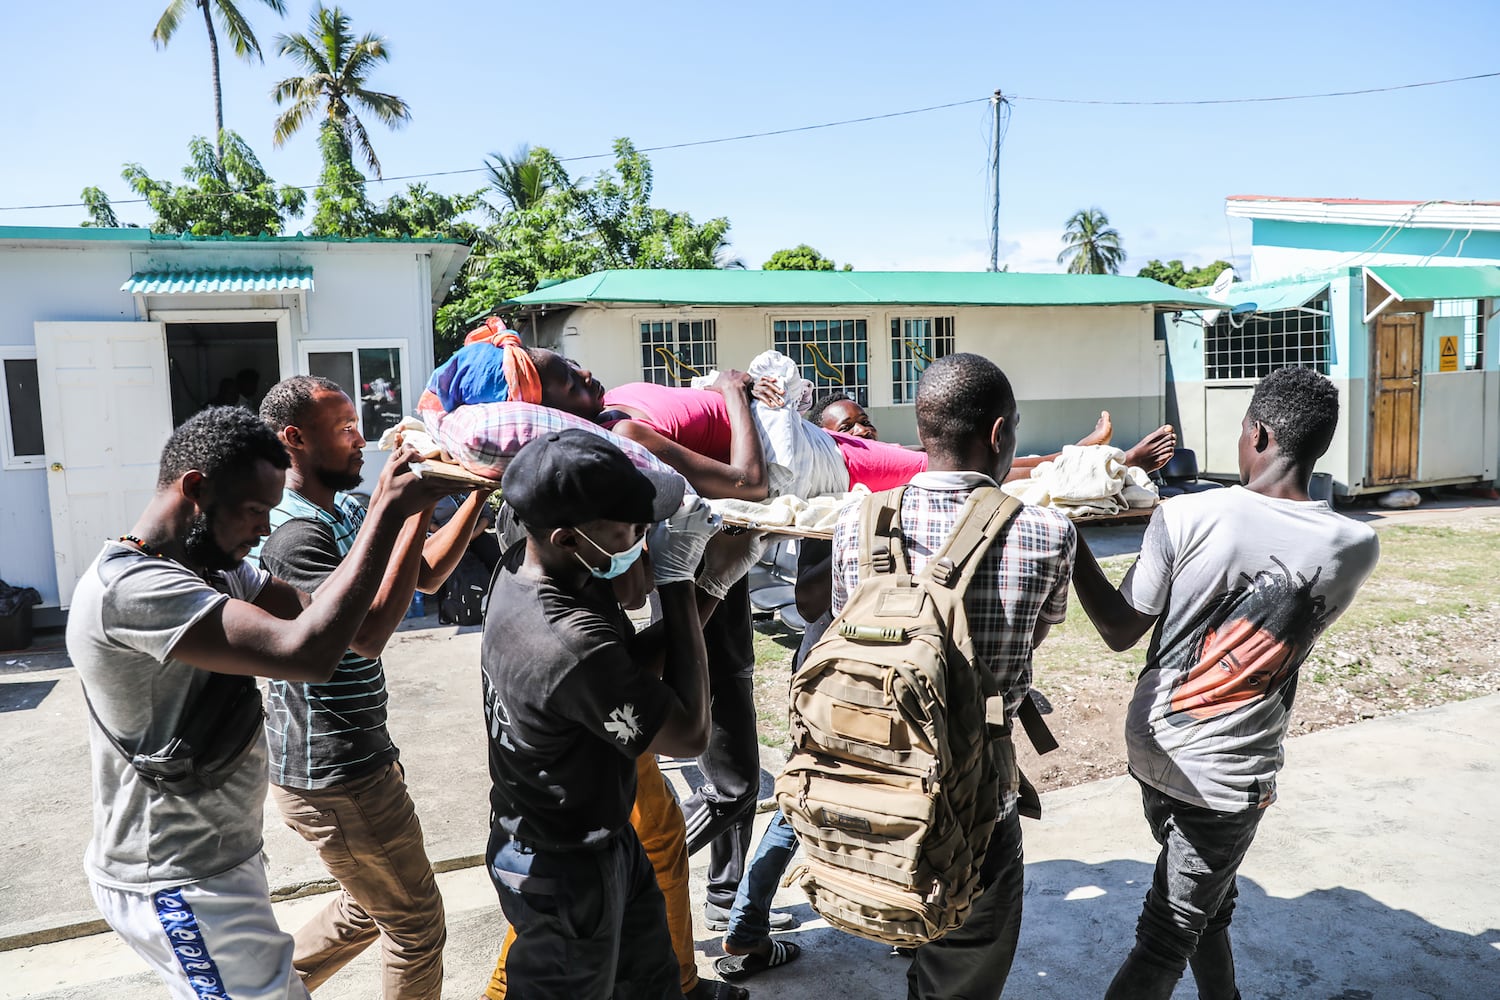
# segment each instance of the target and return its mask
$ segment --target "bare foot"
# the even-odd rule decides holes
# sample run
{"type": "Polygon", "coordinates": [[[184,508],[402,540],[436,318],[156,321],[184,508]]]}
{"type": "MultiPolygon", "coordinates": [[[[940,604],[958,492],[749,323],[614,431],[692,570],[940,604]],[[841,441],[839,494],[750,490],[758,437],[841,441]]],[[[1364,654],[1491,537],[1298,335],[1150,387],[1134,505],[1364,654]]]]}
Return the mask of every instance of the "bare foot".
{"type": "Polygon", "coordinates": [[[1113,428],[1109,411],[1102,411],[1093,431],[1078,442],[1079,446],[1102,445],[1108,444],[1112,437],[1113,428]]]}
{"type": "Polygon", "coordinates": [[[1149,434],[1125,453],[1127,465],[1139,467],[1148,472],[1153,472],[1165,465],[1170,459],[1177,446],[1176,432],[1171,425],[1163,425],[1149,434]]]}

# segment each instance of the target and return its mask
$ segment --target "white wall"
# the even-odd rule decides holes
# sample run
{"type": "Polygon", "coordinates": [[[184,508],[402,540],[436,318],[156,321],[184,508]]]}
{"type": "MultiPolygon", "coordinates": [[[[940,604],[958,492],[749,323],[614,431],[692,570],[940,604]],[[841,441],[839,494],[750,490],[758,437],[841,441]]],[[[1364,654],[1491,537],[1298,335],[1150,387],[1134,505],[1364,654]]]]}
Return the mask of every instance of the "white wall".
{"type": "MultiPolygon", "coordinates": [[[[433,366],[431,256],[421,249],[394,244],[317,245],[200,243],[168,248],[132,249],[128,244],[102,243],[75,248],[0,246],[0,345],[34,346],[34,323],[41,321],[145,320],[162,311],[258,309],[279,312],[288,319],[290,358],[283,356],[280,378],[297,372],[297,344],[303,340],[406,340],[406,410],[411,412],[433,366]],[[312,266],[315,290],[307,294],[307,333],[294,295],[220,296],[197,295],[150,297],[142,314],[132,296],[118,289],[136,271],[166,268],[248,267],[258,269],[298,265],[312,266]]],[[[46,469],[0,470],[0,577],[8,583],[35,586],[42,592],[45,606],[58,601],[46,469]]],[[[366,483],[372,487],[385,456],[372,448],[366,452],[366,483]]],[[[262,389],[274,380],[265,372],[262,389]]]]}

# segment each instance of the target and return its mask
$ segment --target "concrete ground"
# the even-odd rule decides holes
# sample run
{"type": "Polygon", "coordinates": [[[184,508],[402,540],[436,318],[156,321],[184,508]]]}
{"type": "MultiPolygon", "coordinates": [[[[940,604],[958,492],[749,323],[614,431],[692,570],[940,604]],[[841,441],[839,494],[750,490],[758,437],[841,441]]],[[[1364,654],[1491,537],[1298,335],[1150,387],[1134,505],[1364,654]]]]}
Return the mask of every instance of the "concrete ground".
{"type": "MultiPolygon", "coordinates": [[[[1290,740],[1279,802],[1269,812],[1241,874],[1235,935],[1240,979],[1245,996],[1339,1000],[1500,997],[1500,799],[1500,695],[1290,740]]],[[[0,740],[6,821],[0,825],[0,998],[159,997],[161,986],[98,920],[79,863],[91,824],[85,719],[81,690],[55,634],[44,633],[31,651],[0,654],[0,740]]],[[[446,996],[478,997],[503,935],[504,923],[478,857],[485,843],[488,786],[477,674],[478,630],[437,626],[431,617],[399,635],[387,653],[392,720],[449,912],[446,996]]],[[[1131,779],[1117,778],[1049,793],[1042,822],[1026,821],[1027,888],[1021,945],[1007,997],[1098,998],[1128,947],[1155,853],[1131,779]]],[[[791,937],[805,948],[796,964],[746,981],[757,997],[882,997],[902,994],[905,963],[878,945],[837,933],[818,920],[796,888],[785,888],[776,901],[802,921],[791,937]]],[[[326,901],[324,875],[311,851],[271,814],[265,824],[270,883],[281,890],[314,893],[278,905],[278,920],[291,929],[326,901]]],[[[362,955],[318,992],[321,999],[378,997],[378,954],[362,955]]],[[[700,968],[710,973],[719,942],[699,921],[700,968]]],[[[1095,549],[1130,551],[1131,535],[1120,532],[1095,549]]],[[[694,780],[691,764],[666,767],[680,788],[694,780]]],[[[694,858],[694,898],[701,901],[704,857],[694,858]]],[[[1178,989],[1179,999],[1197,995],[1189,982],[1178,989]]],[[[780,762],[767,754],[768,773],[780,762]]]]}

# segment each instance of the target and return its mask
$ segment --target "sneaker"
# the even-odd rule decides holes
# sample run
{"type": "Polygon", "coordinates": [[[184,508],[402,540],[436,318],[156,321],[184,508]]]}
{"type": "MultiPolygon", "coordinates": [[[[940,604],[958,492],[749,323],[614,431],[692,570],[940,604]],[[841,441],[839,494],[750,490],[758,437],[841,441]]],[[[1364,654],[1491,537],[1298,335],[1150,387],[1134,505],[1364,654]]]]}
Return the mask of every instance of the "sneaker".
{"type": "MultiPolygon", "coordinates": [[[[704,905],[704,918],[707,929],[717,932],[725,932],[728,928],[730,910],[707,901],[704,905]]],[[[796,919],[792,914],[780,911],[772,910],[767,917],[770,930],[779,931],[790,929],[796,925],[796,919]]]]}

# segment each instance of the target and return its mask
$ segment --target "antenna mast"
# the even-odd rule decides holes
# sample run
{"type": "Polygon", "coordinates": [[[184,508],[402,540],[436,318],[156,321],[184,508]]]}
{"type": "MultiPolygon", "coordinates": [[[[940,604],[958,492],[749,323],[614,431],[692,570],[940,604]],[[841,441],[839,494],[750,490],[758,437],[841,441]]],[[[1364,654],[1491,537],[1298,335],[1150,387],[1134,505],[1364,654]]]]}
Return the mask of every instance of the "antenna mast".
{"type": "Polygon", "coordinates": [[[991,100],[992,110],[992,147],[991,151],[992,183],[992,200],[989,272],[998,272],[999,234],[1000,173],[999,154],[1002,137],[1001,120],[1001,110],[1005,102],[1001,89],[995,89],[991,100]]]}

